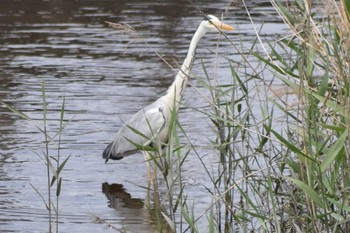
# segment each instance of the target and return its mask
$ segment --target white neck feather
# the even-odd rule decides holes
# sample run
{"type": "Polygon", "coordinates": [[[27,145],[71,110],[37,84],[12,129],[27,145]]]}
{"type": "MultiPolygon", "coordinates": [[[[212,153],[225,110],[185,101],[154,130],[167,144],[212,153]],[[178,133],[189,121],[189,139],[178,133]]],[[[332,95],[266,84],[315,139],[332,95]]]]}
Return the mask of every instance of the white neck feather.
{"type": "Polygon", "coordinates": [[[176,76],[174,81],[170,87],[169,88],[166,95],[166,99],[172,102],[168,102],[169,107],[173,108],[175,103],[176,110],[178,110],[182,95],[186,87],[187,83],[192,67],[195,56],[196,49],[199,41],[201,38],[206,32],[205,27],[201,24],[200,24],[191,41],[188,51],[187,55],[181,67],[176,76]]]}

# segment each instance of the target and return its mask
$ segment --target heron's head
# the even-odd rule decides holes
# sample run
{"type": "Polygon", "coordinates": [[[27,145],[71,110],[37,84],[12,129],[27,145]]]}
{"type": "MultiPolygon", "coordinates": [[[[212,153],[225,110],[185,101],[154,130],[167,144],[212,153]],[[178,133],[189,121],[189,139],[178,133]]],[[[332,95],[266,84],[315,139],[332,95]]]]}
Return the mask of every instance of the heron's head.
{"type": "Polygon", "coordinates": [[[207,15],[204,19],[201,24],[206,30],[207,31],[217,31],[218,29],[221,30],[225,30],[230,31],[235,29],[231,26],[223,23],[215,16],[211,15],[207,15]]]}

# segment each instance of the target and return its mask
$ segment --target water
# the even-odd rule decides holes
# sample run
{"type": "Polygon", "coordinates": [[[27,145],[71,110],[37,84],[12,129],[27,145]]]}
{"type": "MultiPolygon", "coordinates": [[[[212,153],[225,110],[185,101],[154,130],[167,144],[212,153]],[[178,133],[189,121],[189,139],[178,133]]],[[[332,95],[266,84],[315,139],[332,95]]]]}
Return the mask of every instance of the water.
{"type": "MultiPolygon", "coordinates": [[[[46,170],[41,158],[44,148],[44,138],[37,128],[42,126],[42,99],[41,84],[45,81],[48,106],[48,129],[51,136],[57,132],[60,107],[65,97],[65,119],[71,120],[62,133],[61,158],[71,157],[63,172],[63,186],[60,205],[60,232],[107,232],[125,229],[129,232],[154,232],[153,221],[149,211],[142,205],[147,193],[141,186],[146,185],[146,170],[143,156],[138,154],[122,160],[105,164],[101,157],[102,151],[113,138],[119,127],[132,114],[164,93],[173,80],[174,72],[155,55],[155,50],[174,64],[183,62],[190,39],[202,18],[191,2],[183,0],[165,2],[160,0],[146,1],[105,0],[59,1],[29,0],[21,1],[4,1],[0,2],[0,100],[20,110],[31,118],[31,122],[19,118],[5,108],[0,108],[0,232],[47,232],[47,212],[41,199],[32,187],[37,188],[45,197],[46,191],[46,170]],[[126,35],[107,26],[104,21],[127,23],[135,28],[150,47],[132,35],[126,35]]],[[[211,122],[191,108],[210,108],[204,98],[189,86],[184,97],[185,107],[180,110],[180,120],[193,144],[200,146],[209,144],[211,122]]],[[[184,177],[190,202],[195,202],[198,215],[208,208],[212,200],[205,187],[212,187],[197,157],[189,156],[184,168],[184,177]]],[[[230,9],[225,13],[225,21],[238,29],[228,35],[231,40],[239,45],[242,37],[247,48],[255,39],[255,33],[240,1],[234,1],[230,9]]],[[[258,29],[264,23],[262,36],[274,35],[283,28],[268,0],[246,1],[258,29]]],[[[197,60],[193,68],[194,74],[203,75],[200,60],[209,65],[215,63],[215,55],[208,51],[216,48],[217,35],[206,35],[199,45],[197,60]]],[[[204,1],[197,7],[204,8],[208,12],[219,16],[227,10],[231,1],[204,1]]],[[[222,42],[220,53],[233,59],[240,58],[227,42],[222,42]]],[[[230,78],[230,71],[226,59],[219,59],[219,77],[230,78]]],[[[216,162],[215,155],[202,148],[201,154],[209,154],[205,159],[209,163],[216,162]]],[[[200,89],[201,85],[192,79],[191,84],[200,89]]]]}

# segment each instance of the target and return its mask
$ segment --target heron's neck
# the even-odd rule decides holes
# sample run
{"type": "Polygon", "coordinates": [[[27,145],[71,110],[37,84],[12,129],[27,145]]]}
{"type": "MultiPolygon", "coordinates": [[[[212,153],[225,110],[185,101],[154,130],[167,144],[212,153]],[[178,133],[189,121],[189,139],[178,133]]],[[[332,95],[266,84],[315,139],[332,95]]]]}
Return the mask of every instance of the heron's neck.
{"type": "MultiPolygon", "coordinates": [[[[199,41],[201,38],[205,33],[204,29],[200,26],[199,26],[192,39],[189,47],[187,55],[181,67],[176,76],[174,81],[167,91],[167,97],[168,95],[170,101],[174,101],[172,102],[175,103],[176,111],[179,107],[179,103],[181,100],[182,95],[187,84],[187,83],[192,67],[195,56],[196,49],[199,41]]],[[[174,104],[169,105],[173,107],[174,107],[174,104]]]]}

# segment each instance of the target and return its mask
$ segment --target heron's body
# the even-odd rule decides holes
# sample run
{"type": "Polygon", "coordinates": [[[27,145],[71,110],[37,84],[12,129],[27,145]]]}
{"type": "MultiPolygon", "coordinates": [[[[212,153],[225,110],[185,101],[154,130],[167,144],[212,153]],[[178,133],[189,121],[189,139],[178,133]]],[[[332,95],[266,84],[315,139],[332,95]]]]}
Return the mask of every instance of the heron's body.
{"type": "Polygon", "coordinates": [[[120,129],[115,138],[106,148],[103,153],[103,157],[107,163],[108,159],[120,159],[135,152],[136,148],[135,144],[145,146],[151,145],[153,139],[162,143],[167,142],[168,138],[169,125],[172,111],[178,111],[182,95],[187,84],[188,79],[192,66],[195,55],[195,51],[200,38],[208,31],[212,29],[216,29],[233,30],[233,28],[227,25],[223,24],[214,16],[209,15],[200,25],[193,37],[191,41],[187,55],[183,64],[177,74],[173,83],[167,91],[167,93],[148,106],[142,109],[138,112],[120,129]],[[133,130],[134,129],[139,132],[137,133],[133,130]]]}

